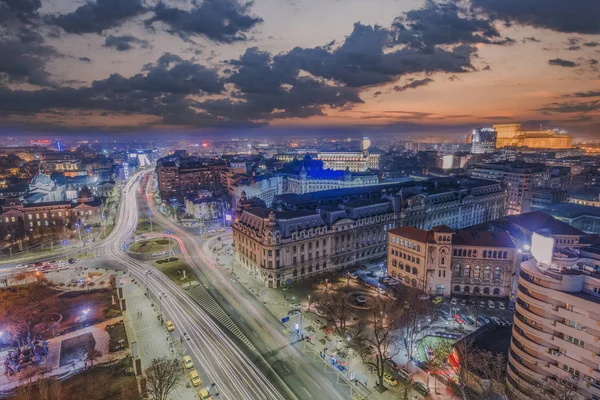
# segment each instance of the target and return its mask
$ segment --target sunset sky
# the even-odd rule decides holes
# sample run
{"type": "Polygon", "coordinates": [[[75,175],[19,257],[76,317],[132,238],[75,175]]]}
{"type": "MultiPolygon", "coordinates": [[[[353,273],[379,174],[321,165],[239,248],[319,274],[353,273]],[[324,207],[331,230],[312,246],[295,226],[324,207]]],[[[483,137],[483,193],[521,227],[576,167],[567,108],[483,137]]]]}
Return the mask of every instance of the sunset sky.
{"type": "Polygon", "coordinates": [[[482,0],[458,1],[374,0],[257,0],[252,4],[229,0],[89,0],[0,0],[0,127],[32,131],[86,131],[203,130],[207,128],[250,126],[263,127],[348,127],[392,132],[421,133],[456,132],[491,123],[521,122],[532,127],[542,124],[569,129],[577,137],[600,138],[600,0],[482,0]]]}

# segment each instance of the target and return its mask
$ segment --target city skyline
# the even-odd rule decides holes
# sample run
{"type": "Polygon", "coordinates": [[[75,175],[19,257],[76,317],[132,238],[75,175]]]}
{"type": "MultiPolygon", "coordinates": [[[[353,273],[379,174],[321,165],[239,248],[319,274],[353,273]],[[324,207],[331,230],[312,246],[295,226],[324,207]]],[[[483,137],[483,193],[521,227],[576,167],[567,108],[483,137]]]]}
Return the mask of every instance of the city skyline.
{"type": "Polygon", "coordinates": [[[522,123],[531,128],[546,126],[565,128],[577,138],[598,138],[600,82],[596,61],[600,47],[600,25],[595,18],[600,6],[590,0],[571,5],[563,2],[478,0],[455,2],[379,1],[376,8],[359,1],[318,3],[311,0],[281,2],[262,0],[251,3],[206,1],[199,3],[98,0],[90,3],[37,1],[19,2],[1,0],[0,52],[9,55],[0,61],[0,127],[3,132],[68,132],[107,131],[217,133],[251,127],[266,135],[292,128],[299,133],[335,132],[365,134],[447,135],[458,138],[469,134],[471,128],[496,123],[522,123]]]}

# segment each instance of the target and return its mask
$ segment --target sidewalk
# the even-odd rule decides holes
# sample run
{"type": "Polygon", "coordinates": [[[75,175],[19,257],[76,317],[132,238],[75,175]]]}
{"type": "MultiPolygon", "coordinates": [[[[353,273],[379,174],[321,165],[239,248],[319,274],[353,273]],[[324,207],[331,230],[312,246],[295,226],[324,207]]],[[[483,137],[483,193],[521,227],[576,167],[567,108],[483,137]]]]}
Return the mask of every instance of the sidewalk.
{"type": "MultiPolygon", "coordinates": [[[[145,296],[145,289],[136,284],[131,283],[131,277],[123,275],[121,281],[124,296],[126,300],[127,309],[123,314],[131,347],[131,342],[137,342],[138,350],[142,363],[142,371],[146,370],[154,359],[164,357],[181,359],[174,347],[169,346],[172,342],[170,337],[165,328],[158,320],[158,311],[152,307],[152,300],[145,296]]],[[[182,365],[182,378],[176,388],[170,393],[169,397],[175,399],[197,399],[196,389],[185,387],[189,380],[187,373],[183,369],[183,360],[182,365]]]]}
{"type": "MultiPolygon", "coordinates": [[[[345,339],[332,335],[328,335],[328,340],[324,346],[318,341],[326,336],[320,328],[313,325],[313,321],[321,318],[311,312],[307,312],[308,303],[299,299],[292,302],[301,303],[303,310],[303,328],[305,336],[310,336],[317,358],[322,348],[327,347],[327,357],[335,356],[339,360],[339,351],[347,353],[347,357],[342,360],[345,370],[342,374],[347,378],[353,378],[366,387],[371,391],[369,398],[373,399],[390,400],[398,398],[398,394],[392,389],[380,394],[374,388],[377,379],[376,372],[369,372],[369,366],[364,364],[359,356],[346,349],[345,339]],[[306,331],[309,326],[313,327],[315,331],[306,331]]],[[[210,258],[219,260],[214,262],[234,274],[238,281],[252,293],[258,300],[263,302],[273,315],[279,318],[286,315],[290,308],[291,301],[284,298],[288,292],[278,289],[267,288],[261,285],[240,266],[232,267],[232,256],[220,251],[215,254],[207,250],[215,245],[216,237],[212,237],[203,243],[210,258]]],[[[414,375],[414,381],[419,381],[429,385],[430,395],[426,398],[436,400],[459,399],[441,381],[437,381],[437,395],[434,389],[434,378],[414,365],[414,363],[407,365],[407,351],[403,350],[393,359],[398,365],[407,366],[414,375]]],[[[408,398],[413,399],[421,399],[424,397],[412,389],[408,398]]],[[[400,384],[397,389],[403,388],[400,384]]]]}

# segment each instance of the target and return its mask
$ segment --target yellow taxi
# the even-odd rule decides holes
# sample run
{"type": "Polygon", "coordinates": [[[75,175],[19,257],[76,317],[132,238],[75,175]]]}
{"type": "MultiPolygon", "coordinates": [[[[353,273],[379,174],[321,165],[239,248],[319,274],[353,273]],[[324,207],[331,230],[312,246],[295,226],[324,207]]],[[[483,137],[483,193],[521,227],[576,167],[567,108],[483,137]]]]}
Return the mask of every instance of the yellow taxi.
{"type": "Polygon", "coordinates": [[[210,398],[210,394],[208,390],[206,389],[201,389],[198,393],[200,399],[203,400],[208,399],[210,398]]]}
{"type": "Polygon", "coordinates": [[[192,369],[189,373],[189,376],[193,386],[196,387],[200,386],[202,383],[202,381],[196,369],[192,369]]]}
{"type": "Polygon", "coordinates": [[[397,385],[398,385],[398,381],[390,374],[386,372],[383,375],[383,381],[389,385],[393,387],[397,385]]]}
{"type": "Polygon", "coordinates": [[[168,332],[171,332],[175,330],[175,327],[173,322],[169,320],[165,322],[165,325],[168,332]]]}
{"type": "Polygon", "coordinates": [[[184,365],[186,369],[190,369],[193,368],[193,362],[190,356],[189,355],[185,355],[183,358],[184,365]]]}

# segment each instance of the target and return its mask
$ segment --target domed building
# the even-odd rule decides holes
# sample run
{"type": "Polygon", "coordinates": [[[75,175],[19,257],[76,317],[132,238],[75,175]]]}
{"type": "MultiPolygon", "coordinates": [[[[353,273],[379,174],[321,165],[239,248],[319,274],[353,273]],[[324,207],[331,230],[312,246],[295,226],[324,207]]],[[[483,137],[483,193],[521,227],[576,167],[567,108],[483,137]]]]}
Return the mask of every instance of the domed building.
{"type": "Polygon", "coordinates": [[[60,185],[53,181],[50,176],[39,172],[32,180],[29,186],[28,192],[25,196],[24,199],[26,203],[44,203],[65,201],[66,197],[65,193],[66,189],[64,185],[60,185]]]}

